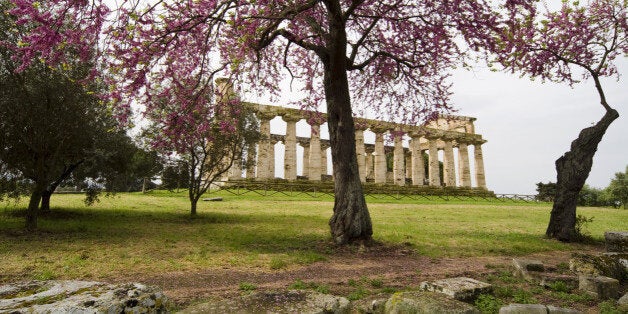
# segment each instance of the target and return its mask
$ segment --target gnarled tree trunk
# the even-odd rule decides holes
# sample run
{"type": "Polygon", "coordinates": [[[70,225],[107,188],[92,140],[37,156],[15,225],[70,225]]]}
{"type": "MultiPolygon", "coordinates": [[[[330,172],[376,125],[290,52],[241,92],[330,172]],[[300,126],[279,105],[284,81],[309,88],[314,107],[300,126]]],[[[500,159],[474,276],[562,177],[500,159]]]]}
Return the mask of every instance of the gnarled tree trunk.
{"type": "Polygon", "coordinates": [[[45,189],[43,185],[36,183],[32,190],[26,216],[26,223],[25,227],[27,231],[32,232],[37,229],[37,221],[39,209],[39,206],[43,192],[45,189]]]}
{"type": "Polygon", "coordinates": [[[338,244],[343,244],[360,241],[370,241],[372,236],[372,226],[370,216],[366,205],[360,180],[355,147],[355,129],[352,113],[347,75],[346,54],[347,38],[339,4],[328,6],[330,12],[330,38],[328,44],[328,56],[322,56],[324,67],[324,86],[326,98],[328,119],[328,127],[330,136],[335,186],[335,198],[333,214],[329,222],[333,239],[338,244]]]}
{"type": "Polygon", "coordinates": [[[556,193],[554,201],[549,224],[546,233],[548,237],[555,238],[561,241],[569,242],[575,240],[576,208],[578,195],[589,175],[592,165],[593,157],[597,150],[598,145],[610,124],[620,116],[615,109],[609,109],[606,113],[594,126],[583,129],[580,133],[578,138],[571,143],[571,149],[562,156],[556,161],[557,176],[556,193]]]}

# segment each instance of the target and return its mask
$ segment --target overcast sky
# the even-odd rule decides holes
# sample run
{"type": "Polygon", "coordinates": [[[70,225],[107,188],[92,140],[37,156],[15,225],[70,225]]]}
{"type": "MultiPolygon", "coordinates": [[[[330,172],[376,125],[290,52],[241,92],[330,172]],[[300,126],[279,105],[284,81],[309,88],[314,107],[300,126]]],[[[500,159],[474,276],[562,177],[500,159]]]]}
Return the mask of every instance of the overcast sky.
{"type": "MultiPolygon", "coordinates": [[[[570,144],[578,135],[580,130],[595,123],[603,116],[604,112],[592,81],[583,82],[571,88],[565,84],[542,83],[538,80],[532,81],[527,78],[519,78],[515,75],[491,72],[484,69],[478,69],[474,72],[458,71],[454,77],[454,93],[453,100],[460,114],[476,117],[476,132],[480,133],[488,141],[483,147],[488,188],[498,193],[516,193],[535,194],[535,182],[556,181],[555,160],[568,151],[570,144]]],[[[596,153],[592,170],[587,182],[590,186],[602,188],[607,186],[615,172],[623,171],[628,164],[628,85],[625,75],[628,75],[628,63],[625,58],[620,64],[620,73],[625,74],[618,83],[615,79],[606,79],[603,83],[609,104],[619,111],[620,117],[611,124],[596,153]]]]}

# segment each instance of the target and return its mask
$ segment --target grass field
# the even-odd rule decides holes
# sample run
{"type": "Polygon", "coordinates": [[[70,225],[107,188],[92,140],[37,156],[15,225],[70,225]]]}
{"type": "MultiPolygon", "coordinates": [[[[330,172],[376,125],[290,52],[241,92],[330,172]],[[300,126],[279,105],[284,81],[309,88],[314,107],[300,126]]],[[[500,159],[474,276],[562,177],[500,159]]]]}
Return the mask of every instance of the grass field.
{"type": "MultiPolygon", "coordinates": [[[[226,267],[248,269],[280,269],[324,260],[333,252],[327,224],[334,201],[329,197],[316,198],[280,196],[234,196],[223,192],[209,196],[223,196],[223,202],[199,202],[199,216],[191,220],[186,193],[156,191],[148,194],[118,194],[112,197],[104,197],[92,207],[84,207],[82,195],[54,195],[51,203],[53,212],[39,219],[40,230],[35,234],[23,234],[25,200],[18,204],[1,204],[0,213],[0,281],[4,282],[22,279],[105,279],[118,274],[130,274],[226,267]]],[[[420,254],[436,258],[496,255],[518,255],[557,250],[576,250],[579,245],[562,243],[543,238],[551,205],[545,204],[426,200],[419,201],[368,199],[369,207],[374,225],[374,239],[383,243],[407,245],[420,254]]],[[[601,208],[580,208],[579,213],[595,219],[585,229],[595,239],[602,241],[604,230],[628,230],[628,210],[601,208]]]]}

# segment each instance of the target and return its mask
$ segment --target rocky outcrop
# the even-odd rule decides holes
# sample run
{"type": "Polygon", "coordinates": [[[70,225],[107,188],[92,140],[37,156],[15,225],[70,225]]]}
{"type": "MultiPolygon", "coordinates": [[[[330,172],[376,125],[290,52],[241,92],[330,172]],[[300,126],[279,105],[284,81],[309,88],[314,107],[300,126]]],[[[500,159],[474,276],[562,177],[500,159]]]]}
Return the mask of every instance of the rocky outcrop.
{"type": "Polygon", "coordinates": [[[167,312],[169,304],[166,296],[155,288],[136,283],[120,285],[112,285],[100,282],[80,281],[33,281],[23,283],[0,286],[0,312],[19,313],[163,313],[167,312]]]}
{"type": "Polygon", "coordinates": [[[422,282],[420,287],[423,290],[442,293],[452,298],[457,300],[471,302],[481,294],[489,294],[492,290],[492,285],[471,278],[463,277],[457,277],[455,278],[451,278],[443,279],[432,282],[422,282]]]}
{"type": "Polygon", "coordinates": [[[479,310],[472,306],[466,303],[450,298],[443,294],[439,293],[421,291],[417,292],[402,292],[393,294],[388,300],[385,305],[385,313],[395,314],[400,313],[433,313],[480,314],[479,310]]]}
{"type": "Polygon", "coordinates": [[[314,291],[296,290],[290,290],[283,292],[256,292],[234,299],[213,301],[195,305],[181,311],[180,313],[283,313],[345,313],[349,313],[350,303],[346,298],[319,293],[314,291]]]}

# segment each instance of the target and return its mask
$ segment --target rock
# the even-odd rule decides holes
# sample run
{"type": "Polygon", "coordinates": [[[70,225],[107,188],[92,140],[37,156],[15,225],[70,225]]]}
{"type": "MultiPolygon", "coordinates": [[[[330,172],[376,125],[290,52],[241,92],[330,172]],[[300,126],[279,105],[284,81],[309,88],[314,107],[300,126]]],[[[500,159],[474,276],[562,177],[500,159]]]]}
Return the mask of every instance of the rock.
{"type": "Polygon", "coordinates": [[[614,278],[623,281],[628,278],[628,272],[625,266],[620,261],[622,255],[613,254],[595,256],[586,254],[574,253],[570,262],[570,269],[579,274],[594,276],[604,276],[614,278]]]}
{"type": "Polygon", "coordinates": [[[370,314],[384,314],[385,309],[385,305],[390,296],[391,295],[385,294],[379,294],[351,302],[351,313],[370,314]]]}
{"type": "Polygon", "coordinates": [[[430,292],[416,291],[414,292],[401,292],[393,294],[388,300],[385,305],[385,313],[391,314],[404,313],[424,313],[428,314],[435,313],[459,313],[470,314],[481,313],[476,308],[466,303],[449,298],[443,294],[430,292]]]}
{"type": "Polygon", "coordinates": [[[513,264],[515,268],[513,275],[516,277],[523,278],[527,281],[533,281],[537,278],[540,278],[540,275],[534,272],[544,272],[544,267],[543,263],[537,260],[513,259],[513,264]]]}
{"type": "Polygon", "coordinates": [[[577,287],[579,283],[579,279],[575,276],[571,275],[556,274],[548,273],[544,273],[541,277],[540,285],[546,288],[550,288],[552,284],[558,282],[562,282],[569,286],[569,287],[573,288],[577,287]]]}
{"type": "Polygon", "coordinates": [[[606,231],[605,234],[605,238],[606,248],[607,252],[611,252],[628,253],[628,231],[606,231]]]}
{"type": "Polygon", "coordinates": [[[545,305],[537,304],[510,304],[499,309],[499,314],[547,314],[548,310],[545,305]]]}
{"type": "Polygon", "coordinates": [[[552,306],[548,306],[540,304],[510,304],[510,305],[502,307],[499,312],[501,314],[550,314],[577,314],[582,312],[572,309],[560,308],[552,306]]]}
{"type": "Polygon", "coordinates": [[[219,300],[198,304],[183,310],[179,313],[258,313],[262,311],[270,313],[348,313],[350,304],[346,298],[324,294],[312,291],[298,290],[291,290],[284,292],[255,292],[235,299],[227,300],[219,300]]]}
{"type": "Polygon", "coordinates": [[[454,278],[450,278],[439,280],[432,282],[422,282],[420,288],[423,290],[442,293],[457,300],[464,301],[472,301],[481,294],[485,293],[489,293],[493,290],[491,285],[471,278],[461,277],[454,278]]]}
{"type": "Polygon", "coordinates": [[[582,312],[573,309],[561,308],[556,307],[549,305],[547,306],[548,312],[550,314],[577,314],[582,312]]]}
{"type": "Polygon", "coordinates": [[[206,201],[210,201],[214,202],[219,201],[223,201],[223,198],[221,197],[215,197],[211,198],[204,198],[201,200],[206,201]]]}
{"type": "Polygon", "coordinates": [[[617,279],[601,276],[593,276],[581,275],[579,282],[579,289],[588,293],[601,300],[608,299],[610,298],[615,299],[618,297],[619,289],[619,282],[617,279]]]}
{"type": "Polygon", "coordinates": [[[33,281],[29,282],[11,285],[0,286],[0,312],[64,313],[68,312],[83,313],[123,312],[128,313],[158,313],[167,312],[169,304],[165,295],[154,288],[139,284],[112,285],[100,282],[78,281],[33,281]]]}
{"type": "Polygon", "coordinates": [[[619,305],[628,305],[628,293],[627,293],[623,295],[617,302],[619,305]]]}

